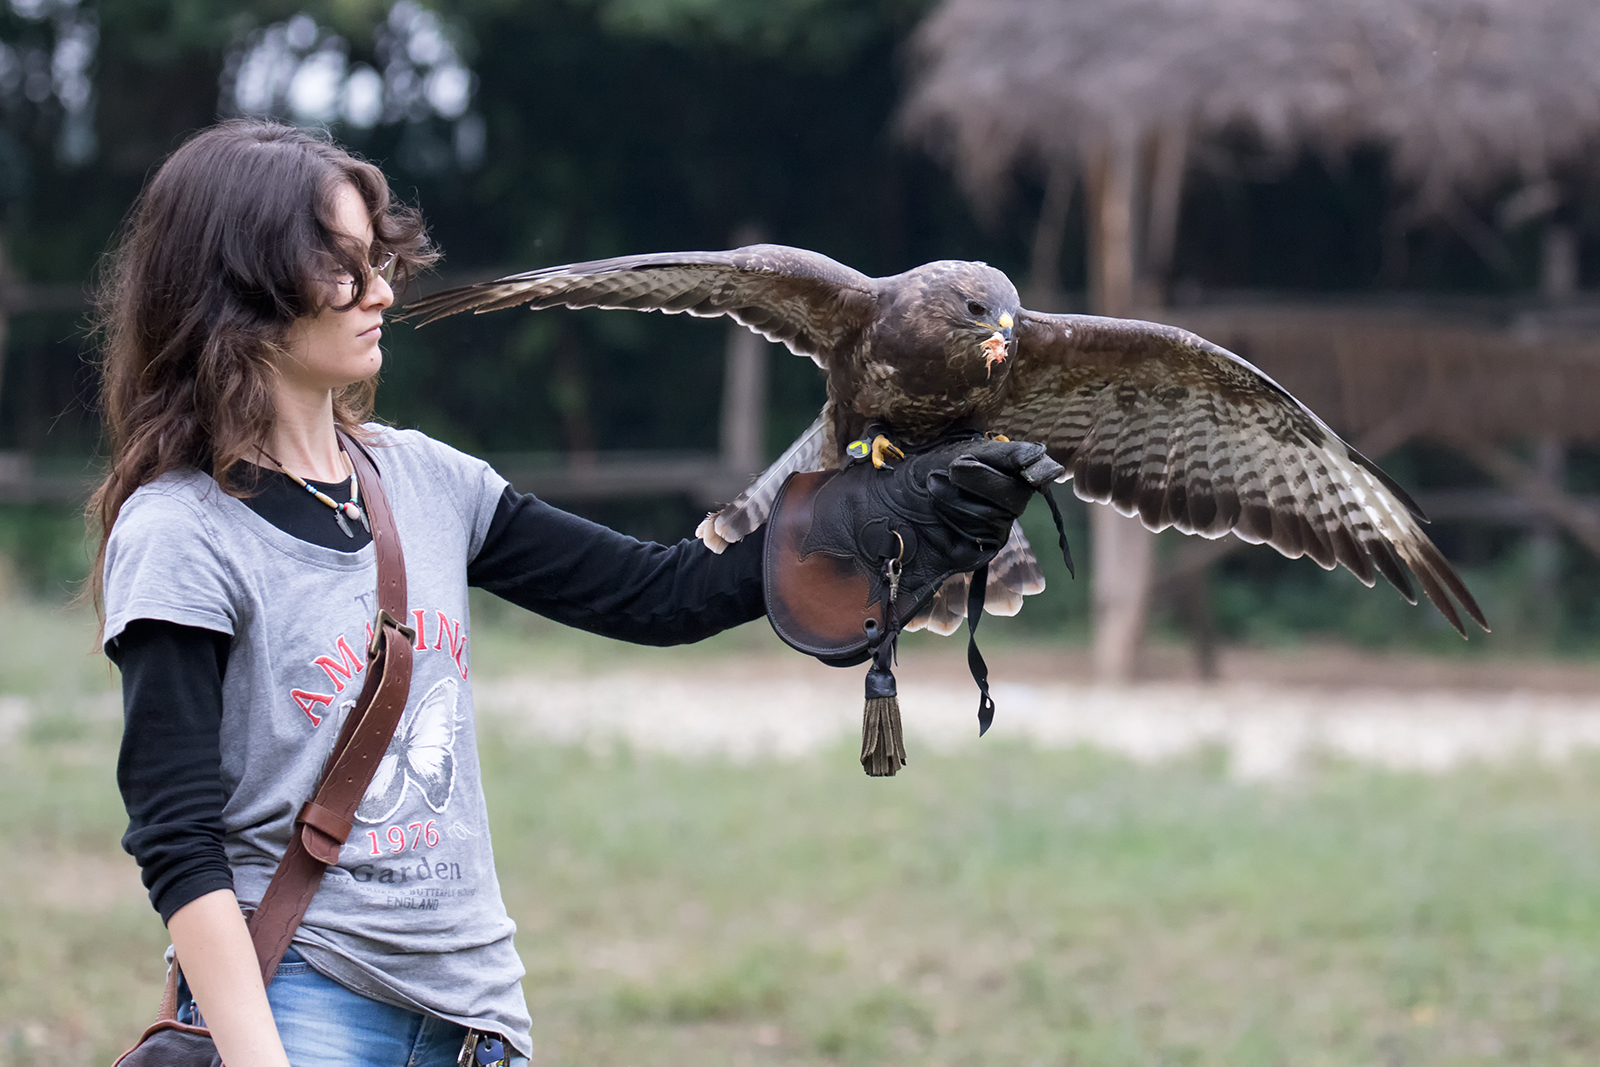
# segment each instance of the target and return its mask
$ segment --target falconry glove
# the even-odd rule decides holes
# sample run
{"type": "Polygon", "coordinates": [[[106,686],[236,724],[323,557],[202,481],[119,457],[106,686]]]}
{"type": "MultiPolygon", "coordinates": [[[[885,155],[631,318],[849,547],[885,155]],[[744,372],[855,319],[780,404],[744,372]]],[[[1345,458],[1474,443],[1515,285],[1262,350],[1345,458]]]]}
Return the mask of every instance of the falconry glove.
{"type": "MultiPolygon", "coordinates": [[[[972,573],[967,613],[969,629],[975,629],[982,611],[988,564],[1008,541],[1012,526],[1036,492],[1044,492],[1060,527],[1060,518],[1047,486],[1064,471],[1040,444],[987,439],[965,433],[912,450],[893,468],[855,461],[840,470],[798,473],[789,477],[772,508],[765,552],[765,592],[769,619],[784,642],[833,666],[850,666],[872,658],[863,728],[862,765],[874,776],[894,774],[905,760],[894,681],[890,668],[898,633],[954,574],[972,573]]],[[[993,714],[985,666],[974,641],[969,641],[969,664],[980,689],[980,732],[987,729],[993,714]]]]}

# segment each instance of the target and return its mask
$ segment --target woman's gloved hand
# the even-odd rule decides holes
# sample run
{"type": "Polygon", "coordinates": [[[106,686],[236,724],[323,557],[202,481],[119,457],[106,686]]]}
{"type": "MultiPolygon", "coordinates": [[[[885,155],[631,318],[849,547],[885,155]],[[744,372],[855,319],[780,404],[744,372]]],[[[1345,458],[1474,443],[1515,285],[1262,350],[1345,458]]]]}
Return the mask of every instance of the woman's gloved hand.
{"type": "Polygon", "coordinates": [[[931,511],[948,526],[983,547],[999,551],[1009,536],[1011,525],[1023,513],[1034,494],[1065,471],[1063,467],[1048,456],[1044,445],[1019,441],[974,440],[959,450],[952,444],[914,458],[907,475],[908,485],[902,490],[908,498],[915,499],[919,480],[932,501],[931,511]]]}
{"type": "Polygon", "coordinates": [[[893,603],[893,630],[912,617],[948,577],[984,566],[997,554],[1034,493],[1062,474],[1062,466],[1049,458],[1043,444],[961,437],[913,450],[889,469],[858,461],[838,471],[792,475],[774,506],[766,542],[766,594],[769,618],[780,636],[793,647],[836,663],[860,662],[886,629],[886,608],[893,603]]]}

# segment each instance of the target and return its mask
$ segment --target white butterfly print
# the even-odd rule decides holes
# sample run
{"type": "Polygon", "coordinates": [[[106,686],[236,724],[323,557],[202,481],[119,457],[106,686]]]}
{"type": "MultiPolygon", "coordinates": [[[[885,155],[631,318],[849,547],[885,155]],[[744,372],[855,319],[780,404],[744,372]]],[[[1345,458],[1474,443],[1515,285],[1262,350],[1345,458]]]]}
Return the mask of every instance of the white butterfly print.
{"type": "Polygon", "coordinates": [[[356,820],[369,824],[380,823],[392,818],[402,805],[409,786],[414,786],[432,811],[442,813],[448,805],[453,789],[455,762],[453,747],[457,730],[457,709],[459,684],[455,678],[445,677],[433,686],[422,699],[406,709],[356,814],[356,820]]]}

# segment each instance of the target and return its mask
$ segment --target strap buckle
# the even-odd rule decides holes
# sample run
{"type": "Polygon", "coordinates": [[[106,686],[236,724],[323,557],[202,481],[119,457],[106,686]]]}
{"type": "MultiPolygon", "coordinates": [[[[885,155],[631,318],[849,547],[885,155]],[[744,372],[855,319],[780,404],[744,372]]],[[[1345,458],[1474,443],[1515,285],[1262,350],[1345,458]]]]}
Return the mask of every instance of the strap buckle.
{"type": "Polygon", "coordinates": [[[380,639],[384,631],[383,626],[387,623],[393,626],[399,634],[405,637],[408,644],[415,642],[416,633],[415,629],[401,623],[385,609],[380,607],[375,618],[372,634],[372,638],[368,649],[369,660],[375,659],[380,649],[380,639]]]}

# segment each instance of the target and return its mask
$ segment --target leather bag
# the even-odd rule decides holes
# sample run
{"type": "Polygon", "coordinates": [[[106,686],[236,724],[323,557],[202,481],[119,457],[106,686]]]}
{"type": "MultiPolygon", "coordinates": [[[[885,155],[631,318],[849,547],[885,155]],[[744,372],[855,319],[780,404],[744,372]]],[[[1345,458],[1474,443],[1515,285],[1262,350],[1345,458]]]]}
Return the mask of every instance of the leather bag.
{"type": "MultiPolygon", "coordinates": [[[[376,559],[378,611],[367,656],[366,678],[356,704],[346,719],[316,789],[296,818],[294,835],[248,925],[265,984],[269,984],[329,866],[337,862],[339,850],[350,833],[355,812],[398,725],[410,692],[414,631],[402,624],[407,608],[405,565],[397,530],[378,473],[365,451],[341,431],[338,437],[355,470],[371,527],[376,559]]],[[[113,1067],[221,1067],[221,1060],[206,1028],[177,1021],[180,961],[173,960],[156,1019],[133,1047],[116,1060],[113,1067]]]]}

